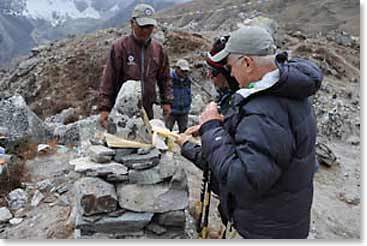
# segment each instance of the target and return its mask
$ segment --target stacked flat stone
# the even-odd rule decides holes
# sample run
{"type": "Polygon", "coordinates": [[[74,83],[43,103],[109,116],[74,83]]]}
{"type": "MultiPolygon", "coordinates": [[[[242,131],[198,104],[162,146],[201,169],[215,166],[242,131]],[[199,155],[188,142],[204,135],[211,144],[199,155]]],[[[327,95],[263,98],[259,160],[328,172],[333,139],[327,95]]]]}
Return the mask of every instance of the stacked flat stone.
{"type": "MultiPolygon", "coordinates": [[[[143,149],[125,148],[111,149],[105,146],[104,142],[91,141],[92,145],[89,150],[88,156],[73,160],[69,163],[75,166],[75,171],[83,175],[75,184],[75,205],[73,210],[75,215],[75,237],[89,239],[96,238],[100,239],[131,238],[186,238],[185,231],[186,217],[185,210],[188,205],[188,188],[186,175],[182,168],[178,167],[171,153],[162,153],[156,148],[143,149]]],[[[151,141],[151,132],[144,119],[144,114],[141,108],[140,81],[128,81],[123,84],[109,117],[109,132],[125,139],[148,143],[151,141]]]]}
{"type": "Polygon", "coordinates": [[[76,232],[77,238],[185,238],[185,229],[186,219],[185,210],[188,205],[188,193],[187,178],[185,172],[176,165],[172,153],[161,153],[156,149],[141,151],[126,149],[113,150],[103,146],[90,146],[90,156],[76,159],[69,162],[75,166],[75,171],[83,175],[74,185],[76,213],[76,232]],[[127,155],[121,155],[125,151],[127,155]]]}

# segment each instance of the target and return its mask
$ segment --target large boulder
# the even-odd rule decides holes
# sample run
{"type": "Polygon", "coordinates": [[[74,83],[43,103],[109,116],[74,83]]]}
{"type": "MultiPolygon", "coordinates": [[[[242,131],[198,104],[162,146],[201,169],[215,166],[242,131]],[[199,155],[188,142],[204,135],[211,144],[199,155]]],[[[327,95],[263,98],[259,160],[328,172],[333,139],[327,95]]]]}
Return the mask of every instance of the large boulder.
{"type": "Polygon", "coordinates": [[[115,217],[110,216],[108,217],[106,216],[94,222],[88,221],[88,218],[78,215],[76,218],[76,228],[81,230],[82,234],[97,233],[106,233],[110,234],[113,233],[121,235],[128,235],[132,233],[141,231],[151,220],[153,216],[153,213],[140,213],[126,212],[119,216],[115,217]]]}
{"type": "Polygon", "coordinates": [[[175,161],[172,155],[169,155],[173,153],[166,153],[168,154],[163,154],[160,161],[158,165],[148,169],[142,170],[135,170],[133,169],[129,170],[129,183],[132,184],[156,184],[161,182],[168,178],[172,177],[175,173],[177,169],[177,166],[175,161]]]}
{"type": "Polygon", "coordinates": [[[7,130],[7,141],[10,145],[10,143],[19,144],[25,141],[29,141],[37,143],[44,142],[48,140],[51,136],[51,131],[43,121],[33,112],[30,110],[22,96],[17,95],[10,97],[4,98],[0,98],[0,128],[7,130]]]}
{"type": "Polygon", "coordinates": [[[83,142],[87,142],[90,139],[94,137],[97,132],[101,132],[106,131],[99,125],[98,115],[94,115],[85,119],[66,125],[58,123],[59,124],[50,123],[49,126],[53,128],[53,136],[57,139],[59,144],[66,145],[70,144],[73,145],[79,145],[83,142]]]}
{"type": "Polygon", "coordinates": [[[115,104],[109,115],[108,131],[113,134],[120,137],[125,139],[138,141],[147,143],[151,143],[151,128],[148,119],[142,106],[141,95],[141,85],[140,81],[131,81],[124,82],[116,99],[115,104]]]}
{"type": "Polygon", "coordinates": [[[173,177],[170,183],[163,183],[152,185],[123,184],[117,186],[117,191],[120,207],[126,209],[137,212],[142,212],[163,213],[178,210],[182,210],[186,208],[188,204],[188,193],[187,178],[185,173],[182,169],[178,169],[176,173],[173,177]]]}
{"type": "Polygon", "coordinates": [[[5,223],[9,221],[9,220],[13,218],[13,216],[9,210],[5,207],[1,207],[0,210],[0,223],[5,223]]]}
{"type": "Polygon", "coordinates": [[[80,179],[74,184],[75,190],[75,194],[78,208],[83,215],[93,215],[101,213],[106,213],[111,212],[116,210],[117,206],[117,198],[114,186],[98,178],[86,177],[81,179],[80,179]]]}
{"type": "Polygon", "coordinates": [[[185,212],[184,210],[179,210],[175,211],[172,211],[165,213],[156,214],[154,221],[156,221],[157,224],[165,226],[180,227],[184,226],[186,221],[186,217],[185,212]]]}
{"type": "Polygon", "coordinates": [[[13,209],[18,209],[22,208],[26,206],[28,202],[28,195],[26,191],[20,188],[18,188],[9,193],[7,196],[8,203],[10,208],[13,209]]]}

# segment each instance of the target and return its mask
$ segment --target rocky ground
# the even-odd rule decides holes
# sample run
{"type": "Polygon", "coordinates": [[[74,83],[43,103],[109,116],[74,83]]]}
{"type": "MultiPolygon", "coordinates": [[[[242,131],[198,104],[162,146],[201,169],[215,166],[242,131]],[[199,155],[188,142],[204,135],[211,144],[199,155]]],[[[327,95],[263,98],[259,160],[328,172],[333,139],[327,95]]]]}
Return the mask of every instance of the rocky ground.
{"type": "MultiPolygon", "coordinates": [[[[83,142],[92,132],[96,131],[96,118],[86,118],[96,113],[96,98],[100,75],[111,43],[122,34],[128,32],[128,26],[121,29],[103,30],[87,36],[77,36],[34,49],[31,54],[8,71],[0,71],[0,105],[17,92],[24,98],[30,109],[19,111],[17,122],[27,119],[31,123],[29,129],[24,129],[24,125],[16,129],[32,141],[26,144],[19,144],[19,139],[11,144],[0,141],[0,145],[7,145],[7,151],[19,158],[7,179],[2,181],[0,195],[0,207],[10,207],[5,198],[11,191],[20,188],[27,194],[26,209],[14,210],[12,215],[16,218],[6,223],[0,223],[0,238],[24,239],[35,238],[73,238],[73,228],[68,219],[71,212],[73,193],[70,186],[80,177],[67,162],[83,154],[83,142]],[[33,140],[48,144],[48,149],[39,151],[33,140]],[[46,130],[41,134],[35,125],[44,125],[46,130]],[[33,131],[37,131],[38,135],[31,136],[33,131]],[[43,140],[47,135],[52,140],[43,140]],[[40,192],[43,197],[39,202],[40,192]],[[31,109],[35,114],[29,115],[31,109]]],[[[331,31],[322,34],[316,30],[297,29],[297,25],[282,30],[283,34],[279,40],[279,50],[286,50],[294,57],[299,56],[311,59],[321,67],[326,77],[319,92],[313,98],[314,106],[318,121],[318,146],[317,151],[321,166],[315,177],[315,188],[310,239],[359,239],[361,235],[361,171],[360,122],[360,47],[359,34],[355,28],[355,18],[351,14],[355,10],[348,3],[344,3],[345,13],[338,7],[325,1],[322,8],[326,12],[318,11],[319,21],[330,22],[351,32],[331,31]]],[[[215,94],[213,88],[206,78],[205,55],[214,37],[229,30],[210,28],[210,23],[234,29],[240,19],[233,19],[221,22],[219,13],[209,15],[201,15],[194,20],[186,16],[179,17],[181,25],[162,25],[155,35],[167,48],[172,64],[179,58],[187,58],[193,65],[193,105],[190,117],[190,124],[194,124],[200,111],[215,94]],[[200,32],[193,31],[196,23],[209,23],[206,28],[202,28],[200,32]]],[[[197,202],[199,198],[201,182],[201,172],[177,152],[174,157],[185,169],[189,179],[190,197],[189,210],[193,217],[197,217],[197,202]]],[[[219,217],[216,211],[217,200],[213,198],[211,213],[210,234],[214,239],[221,228],[219,217]]],[[[0,209],[0,221],[9,221],[9,213],[0,209]]],[[[9,125],[9,117],[0,109],[0,118],[9,125]]],[[[300,12],[300,5],[291,6],[300,12]]],[[[176,12],[166,12],[172,16],[176,12]]],[[[316,28],[313,24],[308,29],[316,28]]],[[[0,138],[2,132],[0,123],[0,138]]]]}

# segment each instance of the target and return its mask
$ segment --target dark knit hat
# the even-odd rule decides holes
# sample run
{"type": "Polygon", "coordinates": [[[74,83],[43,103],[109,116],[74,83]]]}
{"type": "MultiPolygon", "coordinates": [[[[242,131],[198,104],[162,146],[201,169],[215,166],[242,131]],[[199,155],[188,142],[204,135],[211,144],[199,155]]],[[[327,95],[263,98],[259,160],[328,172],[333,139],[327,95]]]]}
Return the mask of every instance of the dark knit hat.
{"type": "Polygon", "coordinates": [[[224,49],[226,44],[230,37],[231,36],[227,35],[216,39],[212,47],[212,48],[208,54],[206,61],[208,65],[218,73],[220,73],[224,75],[227,81],[229,87],[232,92],[238,91],[239,87],[239,86],[235,78],[231,76],[230,72],[224,68],[225,63],[226,65],[227,59],[225,58],[222,60],[217,62],[213,61],[210,57],[212,57],[223,50],[224,49]]]}

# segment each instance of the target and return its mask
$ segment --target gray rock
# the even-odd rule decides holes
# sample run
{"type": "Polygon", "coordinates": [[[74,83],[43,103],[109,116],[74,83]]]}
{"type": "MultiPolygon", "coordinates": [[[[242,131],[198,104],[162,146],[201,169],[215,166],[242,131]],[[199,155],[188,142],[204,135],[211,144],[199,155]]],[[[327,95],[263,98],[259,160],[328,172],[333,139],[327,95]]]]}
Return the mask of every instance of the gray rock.
{"type": "Polygon", "coordinates": [[[125,82],[121,88],[116,100],[115,104],[109,115],[109,119],[108,128],[109,132],[118,136],[122,138],[141,142],[150,143],[151,141],[151,129],[149,123],[145,123],[141,100],[141,85],[140,81],[134,81],[130,80],[130,81],[125,82]]]}
{"type": "Polygon", "coordinates": [[[99,115],[92,115],[92,116],[74,123],[72,123],[77,125],[79,129],[80,139],[82,141],[90,141],[88,140],[95,137],[96,133],[101,133],[105,132],[105,129],[101,127],[100,123],[99,122],[99,115]]]}
{"type": "Polygon", "coordinates": [[[146,228],[148,228],[146,229],[158,235],[161,235],[165,233],[166,231],[167,233],[167,229],[157,224],[153,223],[149,224],[146,228]]]}
{"type": "Polygon", "coordinates": [[[5,223],[9,221],[9,220],[13,218],[13,216],[9,210],[5,207],[1,207],[0,210],[0,223],[5,223]]]}
{"type": "Polygon", "coordinates": [[[353,41],[352,36],[350,34],[344,32],[336,34],[335,38],[335,42],[340,45],[347,46],[351,46],[353,41]]]}
{"type": "Polygon", "coordinates": [[[143,170],[135,170],[133,169],[129,171],[129,183],[132,184],[154,184],[159,183],[166,179],[171,177],[175,174],[176,170],[176,165],[175,161],[171,155],[167,154],[163,154],[161,159],[158,165],[152,168],[143,170]]]}
{"type": "Polygon", "coordinates": [[[190,113],[192,114],[199,115],[204,109],[206,105],[206,103],[201,95],[197,94],[198,95],[193,96],[192,100],[192,104],[190,113]]]}
{"type": "Polygon", "coordinates": [[[54,128],[53,135],[57,139],[59,144],[64,145],[79,145],[81,142],[86,141],[94,137],[96,132],[101,132],[106,131],[100,126],[97,115],[93,115],[85,119],[66,125],[58,125],[54,128]]]}
{"type": "Polygon", "coordinates": [[[330,167],[338,164],[337,158],[334,153],[328,146],[327,144],[319,142],[317,142],[316,145],[316,154],[318,161],[319,159],[320,164],[326,165],[326,166],[330,167]]]}
{"type": "Polygon", "coordinates": [[[82,231],[77,229],[74,233],[74,238],[77,239],[96,240],[115,239],[146,239],[144,231],[131,232],[111,233],[95,233],[91,234],[91,232],[86,231],[82,231]]]}
{"type": "Polygon", "coordinates": [[[26,205],[28,201],[28,197],[27,193],[23,189],[19,188],[15,190],[14,190],[7,195],[7,198],[9,206],[12,209],[18,209],[26,206],[26,205]]]}
{"type": "Polygon", "coordinates": [[[76,202],[81,211],[83,215],[92,215],[100,213],[105,213],[114,211],[117,207],[117,198],[114,186],[98,178],[87,177],[77,180],[74,185],[75,189],[76,202]]]}
{"type": "Polygon", "coordinates": [[[137,212],[145,212],[162,213],[175,210],[185,209],[188,204],[188,196],[187,177],[182,169],[179,169],[169,184],[165,183],[154,185],[121,184],[117,186],[117,190],[120,207],[129,210],[137,212]]]}
{"type": "Polygon", "coordinates": [[[55,192],[56,192],[60,195],[61,195],[69,191],[69,188],[67,184],[62,184],[56,187],[55,188],[55,192]]]}
{"type": "Polygon", "coordinates": [[[40,181],[36,183],[36,188],[40,190],[41,191],[46,191],[46,192],[50,191],[53,187],[54,186],[51,180],[47,179],[40,181]]]}
{"type": "Polygon", "coordinates": [[[70,202],[67,196],[65,195],[61,196],[60,196],[57,202],[57,206],[58,205],[62,207],[66,207],[70,206],[70,202]]]}
{"type": "Polygon", "coordinates": [[[58,114],[45,119],[45,123],[48,124],[65,124],[67,121],[68,120],[75,116],[76,112],[76,109],[72,108],[68,108],[63,110],[58,114]]]}
{"type": "Polygon", "coordinates": [[[28,59],[22,62],[18,65],[17,74],[19,77],[23,76],[32,70],[41,60],[38,58],[30,58],[32,59],[28,59]]]}
{"type": "Polygon", "coordinates": [[[23,222],[24,219],[22,218],[14,218],[10,220],[9,219],[9,223],[12,225],[17,225],[23,222]]]}
{"type": "Polygon", "coordinates": [[[44,197],[44,196],[40,191],[36,190],[31,200],[31,206],[34,207],[38,206],[38,205],[42,200],[44,197]]]}
{"type": "Polygon", "coordinates": [[[27,213],[28,213],[27,209],[23,208],[16,210],[15,214],[14,212],[14,217],[17,218],[22,218],[27,217],[27,213]]]}
{"type": "Polygon", "coordinates": [[[176,227],[184,227],[186,222],[186,218],[184,210],[180,210],[176,211],[171,211],[166,213],[156,214],[154,218],[154,221],[160,225],[176,227]]]}
{"type": "Polygon", "coordinates": [[[94,161],[98,163],[103,163],[110,162],[115,154],[115,151],[106,147],[99,145],[92,145],[94,146],[90,146],[89,150],[90,158],[94,161]]]}
{"type": "Polygon", "coordinates": [[[118,148],[120,149],[115,149],[115,153],[116,159],[120,159],[128,155],[135,154],[137,150],[134,148],[120,148],[122,149],[118,148]]]}
{"type": "Polygon", "coordinates": [[[64,145],[77,145],[81,142],[80,137],[79,128],[77,124],[71,124],[66,126],[64,125],[60,125],[54,129],[54,136],[58,141],[59,144],[64,145]]]}
{"type": "Polygon", "coordinates": [[[123,164],[130,168],[135,169],[140,169],[138,170],[150,168],[158,164],[160,159],[160,154],[159,150],[155,149],[153,149],[149,154],[143,155],[134,154],[125,156],[116,155],[114,158],[115,161],[123,164]]]}
{"type": "Polygon", "coordinates": [[[347,139],[347,143],[351,144],[352,145],[359,145],[360,143],[360,138],[356,136],[351,136],[347,139]]]}
{"type": "Polygon", "coordinates": [[[166,42],[166,38],[163,31],[157,31],[159,32],[155,32],[154,35],[154,39],[158,40],[159,42],[163,44],[164,43],[166,42]]]}
{"type": "Polygon", "coordinates": [[[83,239],[81,234],[81,230],[77,229],[75,229],[73,235],[73,239],[83,239]]]}
{"type": "Polygon", "coordinates": [[[140,155],[145,155],[149,154],[152,149],[153,148],[141,148],[137,150],[137,154],[140,155]]]}
{"type": "Polygon", "coordinates": [[[355,193],[354,195],[350,193],[341,192],[337,194],[337,198],[341,201],[348,203],[346,204],[355,205],[359,205],[360,203],[360,198],[358,194],[356,195],[355,193]]]}
{"type": "Polygon", "coordinates": [[[127,212],[117,217],[104,217],[97,221],[93,223],[87,221],[81,216],[77,216],[76,223],[76,228],[81,230],[81,234],[90,233],[109,233],[123,234],[125,235],[134,232],[138,232],[142,230],[147,224],[149,224],[153,216],[153,213],[139,213],[127,212]]]}
{"type": "Polygon", "coordinates": [[[75,171],[81,173],[85,174],[86,176],[95,177],[100,177],[109,181],[127,181],[128,179],[128,170],[126,166],[122,164],[113,162],[106,164],[101,164],[93,162],[87,157],[82,157],[84,158],[75,159],[70,161],[70,164],[75,166],[75,171]]]}
{"type": "Polygon", "coordinates": [[[51,131],[36,114],[31,111],[24,101],[23,97],[19,96],[14,96],[9,98],[0,98],[0,127],[7,128],[8,132],[8,137],[7,141],[9,145],[13,145],[22,144],[26,141],[32,141],[36,143],[45,142],[51,137],[51,131]]]}

